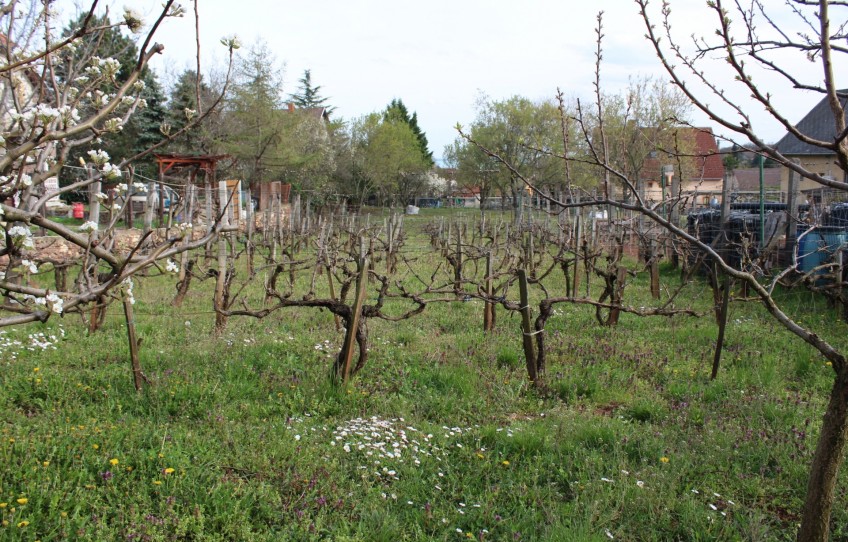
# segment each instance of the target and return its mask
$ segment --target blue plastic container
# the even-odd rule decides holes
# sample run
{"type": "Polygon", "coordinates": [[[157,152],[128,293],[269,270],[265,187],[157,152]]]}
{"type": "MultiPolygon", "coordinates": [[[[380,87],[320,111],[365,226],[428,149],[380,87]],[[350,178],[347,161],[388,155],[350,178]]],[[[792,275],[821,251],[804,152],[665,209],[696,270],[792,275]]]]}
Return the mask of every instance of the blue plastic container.
{"type": "MultiPolygon", "coordinates": [[[[848,241],[848,231],[839,227],[816,227],[801,239],[798,246],[798,258],[800,272],[808,273],[820,266],[832,261],[834,256],[837,252],[846,248],[846,241],[848,241]]],[[[816,275],[825,275],[826,271],[821,269],[815,272],[816,275]]]]}

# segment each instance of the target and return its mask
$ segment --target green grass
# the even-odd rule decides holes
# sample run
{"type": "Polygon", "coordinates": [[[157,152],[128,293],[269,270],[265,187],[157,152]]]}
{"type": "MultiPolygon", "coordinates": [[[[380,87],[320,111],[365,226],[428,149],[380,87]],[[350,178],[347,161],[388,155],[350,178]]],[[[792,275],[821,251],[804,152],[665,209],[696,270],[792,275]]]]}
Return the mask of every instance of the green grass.
{"type": "MultiPolygon", "coordinates": [[[[212,281],[195,282],[181,310],[170,307],[174,280],[169,277],[139,278],[135,293],[142,366],[152,385],[139,394],[132,387],[123,317],[118,304],[110,307],[105,327],[90,337],[76,315],[5,332],[24,343],[30,333],[56,334],[55,350],[16,348],[16,359],[0,352],[0,518],[0,540],[533,540],[623,540],[792,540],[806,486],[806,477],[832,376],[822,358],[780,328],[754,303],[733,302],[720,378],[709,381],[716,327],[710,312],[700,318],[641,318],[624,314],[617,329],[598,327],[591,307],[560,304],[548,324],[549,363],[543,391],[533,390],[526,381],[518,317],[499,310],[495,333],[482,332],[482,303],[432,304],[421,316],[397,323],[369,321],[371,358],[349,388],[334,389],[327,378],[342,337],[327,311],[294,310],[278,312],[262,320],[232,318],[222,336],[213,337],[212,281]],[[357,435],[350,420],[375,418],[382,424],[373,441],[357,435]],[[382,457],[366,442],[383,441],[394,456],[382,457]]],[[[778,293],[792,314],[844,349],[846,328],[824,302],[794,291],[778,293]]],[[[832,523],[834,540],[848,540],[848,477],[842,469],[832,523]]],[[[629,284],[624,299],[634,306],[650,305],[647,278],[640,275],[629,284]]],[[[438,211],[407,219],[409,249],[425,251],[427,240],[415,232],[438,211]]],[[[696,280],[679,301],[707,311],[711,293],[696,280]]],[[[662,281],[675,285],[680,274],[664,268],[662,281]]],[[[551,276],[551,291],[559,288],[559,276],[551,276]]]]}

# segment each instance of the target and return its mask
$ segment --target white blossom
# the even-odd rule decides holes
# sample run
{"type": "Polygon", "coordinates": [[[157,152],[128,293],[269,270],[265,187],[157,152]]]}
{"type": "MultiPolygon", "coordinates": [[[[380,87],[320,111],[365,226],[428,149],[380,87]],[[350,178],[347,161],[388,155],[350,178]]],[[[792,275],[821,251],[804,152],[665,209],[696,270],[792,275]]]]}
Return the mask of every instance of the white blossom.
{"type": "Polygon", "coordinates": [[[189,108],[184,108],[184,113],[188,121],[191,121],[197,113],[197,111],[189,108]]]}
{"type": "Polygon", "coordinates": [[[59,314],[63,313],[63,307],[64,301],[61,297],[54,293],[49,293],[45,299],[52,312],[59,314]]]}
{"type": "Polygon", "coordinates": [[[122,173],[118,167],[110,163],[105,163],[101,170],[105,178],[110,179],[114,179],[122,177],[122,173]]]}
{"type": "Polygon", "coordinates": [[[144,22],[142,17],[139,13],[132,9],[124,6],[124,21],[128,28],[132,33],[140,33],[144,25],[144,22]]]}
{"type": "Polygon", "coordinates": [[[87,221],[78,228],[80,232],[92,232],[97,231],[98,227],[97,223],[93,221],[87,221]]]}
{"type": "Polygon", "coordinates": [[[111,79],[115,77],[120,70],[121,66],[120,62],[116,58],[108,58],[100,60],[100,65],[103,70],[105,75],[111,79]]]}
{"type": "Polygon", "coordinates": [[[111,133],[115,133],[119,132],[123,129],[122,118],[115,117],[105,121],[103,126],[104,130],[111,133]]]}
{"type": "Polygon", "coordinates": [[[223,37],[220,41],[223,45],[227,47],[231,51],[239,49],[241,46],[241,42],[237,35],[233,34],[233,35],[223,37]]]}
{"type": "Polygon", "coordinates": [[[105,151],[101,149],[95,150],[89,150],[87,154],[92,162],[97,165],[103,165],[107,163],[110,158],[109,154],[105,151]]]}
{"type": "Polygon", "coordinates": [[[38,268],[35,262],[31,261],[32,260],[23,259],[21,262],[22,266],[29,272],[34,274],[38,272],[38,268]]]}
{"type": "Polygon", "coordinates": [[[174,3],[171,7],[167,15],[170,17],[182,17],[185,13],[185,9],[182,5],[174,3]]]}
{"type": "Polygon", "coordinates": [[[135,304],[135,300],[133,294],[133,287],[134,285],[132,279],[128,277],[121,282],[120,285],[124,290],[125,295],[131,304],[135,304]]]}
{"type": "Polygon", "coordinates": [[[168,259],[166,263],[166,271],[170,273],[175,273],[179,272],[179,266],[173,261],[169,259],[168,259]]]}
{"type": "Polygon", "coordinates": [[[49,106],[45,104],[39,104],[34,108],[33,113],[36,118],[45,124],[47,124],[53,121],[61,116],[60,110],[49,106]]]}
{"type": "Polygon", "coordinates": [[[16,246],[27,249],[34,249],[34,242],[32,238],[32,235],[29,229],[23,226],[14,226],[7,231],[9,235],[16,246]]]}

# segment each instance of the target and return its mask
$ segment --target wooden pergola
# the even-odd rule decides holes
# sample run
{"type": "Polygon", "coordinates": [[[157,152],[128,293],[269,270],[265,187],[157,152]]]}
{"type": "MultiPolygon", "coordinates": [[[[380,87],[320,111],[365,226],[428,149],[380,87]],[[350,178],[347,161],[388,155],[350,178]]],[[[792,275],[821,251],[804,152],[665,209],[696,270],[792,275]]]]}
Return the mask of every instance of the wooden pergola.
{"type": "Polygon", "coordinates": [[[176,168],[180,169],[187,168],[192,168],[190,175],[190,183],[195,184],[197,174],[200,170],[204,172],[204,182],[208,181],[214,182],[218,162],[225,159],[231,158],[231,155],[178,155],[174,154],[162,155],[157,154],[155,157],[157,162],[159,173],[159,181],[162,182],[164,175],[170,170],[176,168]]]}
{"type": "MultiPolygon", "coordinates": [[[[164,183],[164,178],[167,172],[176,169],[190,169],[188,181],[185,186],[183,195],[187,196],[189,192],[189,186],[197,186],[197,175],[201,170],[204,174],[202,183],[207,187],[207,198],[216,192],[211,189],[216,179],[217,166],[219,161],[231,158],[229,154],[215,155],[189,155],[167,154],[155,154],[155,158],[158,166],[158,179],[160,190],[164,183]]],[[[207,201],[207,217],[212,215],[211,201],[207,201]]],[[[159,204],[158,209],[160,223],[163,218],[163,206],[159,204]]],[[[193,213],[190,208],[189,214],[193,213]]]]}

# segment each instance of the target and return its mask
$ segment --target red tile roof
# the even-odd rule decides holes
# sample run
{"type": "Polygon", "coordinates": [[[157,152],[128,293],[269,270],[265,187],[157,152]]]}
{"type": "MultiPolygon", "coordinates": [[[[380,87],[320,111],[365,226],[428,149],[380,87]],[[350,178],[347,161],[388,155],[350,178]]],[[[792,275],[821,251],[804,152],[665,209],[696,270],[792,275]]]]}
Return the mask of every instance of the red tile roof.
{"type": "MultiPolygon", "coordinates": [[[[678,131],[678,136],[682,139],[694,140],[695,145],[694,156],[685,156],[683,160],[689,160],[692,164],[694,177],[685,180],[723,180],[725,173],[725,168],[711,128],[681,127],[678,131]]],[[[647,158],[644,163],[640,176],[644,180],[657,180],[660,175],[662,165],[670,164],[670,153],[660,151],[665,157],[647,158]]]]}

